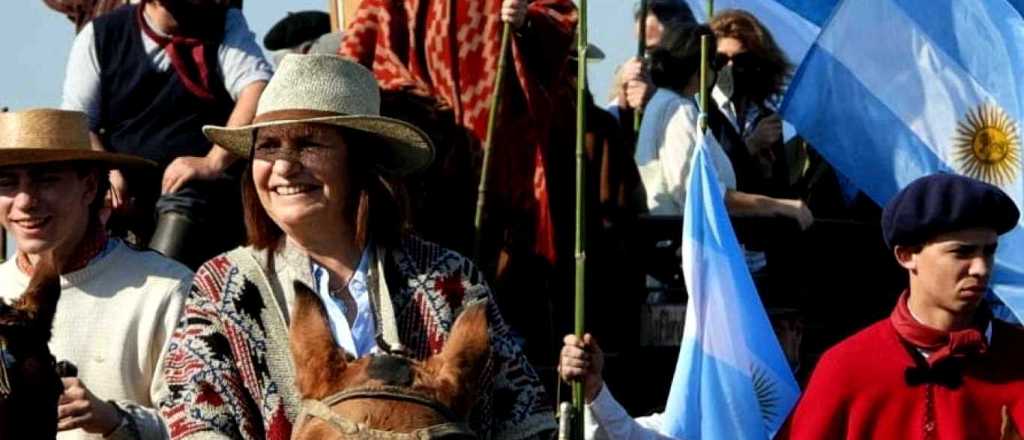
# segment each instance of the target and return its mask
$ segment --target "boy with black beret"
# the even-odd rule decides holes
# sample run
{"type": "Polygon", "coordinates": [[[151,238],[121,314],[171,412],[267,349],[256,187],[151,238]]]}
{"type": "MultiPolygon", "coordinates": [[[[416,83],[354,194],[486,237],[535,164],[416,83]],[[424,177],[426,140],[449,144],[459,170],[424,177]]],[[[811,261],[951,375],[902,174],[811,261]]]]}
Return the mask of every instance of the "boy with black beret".
{"type": "Polygon", "coordinates": [[[883,238],[909,276],[909,288],[901,295],[892,315],[832,347],[822,356],[789,423],[787,436],[792,439],[985,439],[1010,438],[1008,431],[1024,422],[1024,330],[995,319],[983,301],[992,274],[998,236],[1017,227],[1020,213],[1013,200],[997,187],[960,175],[936,174],[917,179],[895,195],[882,212],[883,238]]]}

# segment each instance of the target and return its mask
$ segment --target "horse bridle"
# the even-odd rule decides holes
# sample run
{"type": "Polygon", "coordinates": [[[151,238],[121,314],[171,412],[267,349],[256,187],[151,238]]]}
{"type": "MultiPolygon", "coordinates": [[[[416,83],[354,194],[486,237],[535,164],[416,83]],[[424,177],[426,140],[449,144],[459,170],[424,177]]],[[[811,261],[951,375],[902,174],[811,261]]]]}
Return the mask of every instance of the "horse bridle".
{"type": "Polygon", "coordinates": [[[374,386],[342,391],[320,400],[307,399],[302,402],[302,408],[296,420],[296,429],[308,417],[320,419],[339,432],[351,439],[387,439],[391,440],[408,439],[424,440],[437,439],[477,439],[476,434],[447,407],[433,398],[395,386],[374,386]],[[332,406],[345,401],[361,399],[391,400],[412,403],[426,407],[443,417],[446,422],[419,429],[406,433],[398,433],[371,428],[363,424],[350,421],[331,410],[332,406]]]}

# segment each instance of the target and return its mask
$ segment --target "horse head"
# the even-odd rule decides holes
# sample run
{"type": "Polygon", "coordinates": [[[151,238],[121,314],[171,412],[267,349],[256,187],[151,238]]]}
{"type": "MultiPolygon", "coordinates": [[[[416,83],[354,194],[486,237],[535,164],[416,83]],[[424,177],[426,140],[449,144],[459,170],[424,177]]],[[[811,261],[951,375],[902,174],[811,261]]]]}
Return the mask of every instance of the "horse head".
{"type": "Polygon", "coordinates": [[[43,259],[35,267],[35,271],[27,289],[18,299],[8,304],[0,299],[0,440],[27,438],[54,439],[56,434],[58,400],[63,388],[55,366],[55,361],[48,348],[48,344],[52,331],[52,324],[60,294],[59,271],[49,259],[43,259]]]}
{"type": "Polygon", "coordinates": [[[290,331],[292,353],[296,368],[296,385],[304,400],[302,412],[296,422],[293,439],[458,438],[475,438],[465,422],[478,394],[482,372],[490,350],[486,306],[484,301],[468,306],[459,316],[442,351],[422,361],[401,354],[377,354],[355,360],[335,343],[322,302],[306,287],[296,284],[296,296],[290,331]]]}

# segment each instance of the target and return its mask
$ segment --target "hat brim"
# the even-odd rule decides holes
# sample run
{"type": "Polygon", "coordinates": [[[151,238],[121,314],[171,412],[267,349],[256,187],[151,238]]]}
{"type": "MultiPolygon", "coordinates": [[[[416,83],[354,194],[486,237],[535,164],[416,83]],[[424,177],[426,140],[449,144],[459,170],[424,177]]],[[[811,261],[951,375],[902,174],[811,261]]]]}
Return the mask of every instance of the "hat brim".
{"type": "Polygon", "coordinates": [[[334,116],[273,120],[239,127],[203,126],[203,132],[209,140],[243,158],[248,158],[254,142],[254,134],[257,129],[269,127],[302,123],[316,123],[333,125],[361,131],[380,139],[383,143],[383,151],[375,152],[375,164],[378,171],[391,176],[405,176],[424,169],[434,160],[434,149],[428,136],[421,130],[410,124],[396,119],[377,116],[362,116],[338,115],[334,116]]]}
{"type": "Polygon", "coordinates": [[[0,167],[24,165],[30,165],[61,162],[92,162],[114,168],[133,168],[158,167],[155,162],[135,156],[94,150],[47,148],[7,148],[0,150],[0,167]]]}

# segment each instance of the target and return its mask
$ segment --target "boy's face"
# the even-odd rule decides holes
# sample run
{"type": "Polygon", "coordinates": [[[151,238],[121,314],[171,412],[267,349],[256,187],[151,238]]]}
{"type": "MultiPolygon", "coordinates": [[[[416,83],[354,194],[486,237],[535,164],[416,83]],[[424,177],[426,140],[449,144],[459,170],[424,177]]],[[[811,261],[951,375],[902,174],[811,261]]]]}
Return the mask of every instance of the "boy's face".
{"type": "Polygon", "coordinates": [[[987,228],[974,228],[964,230],[940,234],[918,249],[897,246],[896,252],[899,263],[910,272],[912,278],[916,278],[917,290],[912,290],[911,295],[920,297],[928,305],[946,310],[953,314],[969,313],[974,309],[986,294],[993,267],[998,235],[995,230],[987,228]]]}
{"type": "Polygon", "coordinates": [[[13,236],[18,250],[33,256],[57,248],[65,249],[78,243],[68,243],[80,239],[89,221],[89,206],[95,198],[98,184],[94,173],[81,173],[68,164],[45,164],[0,168],[0,222],[13,236]]]}

